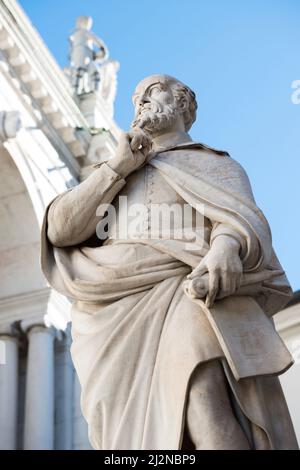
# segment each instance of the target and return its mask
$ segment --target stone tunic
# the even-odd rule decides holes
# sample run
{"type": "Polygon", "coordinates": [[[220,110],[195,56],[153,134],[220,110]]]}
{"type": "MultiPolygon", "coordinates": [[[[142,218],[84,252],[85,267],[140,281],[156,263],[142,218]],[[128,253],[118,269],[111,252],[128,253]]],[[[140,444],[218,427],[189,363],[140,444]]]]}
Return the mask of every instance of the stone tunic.
{"type": "MultiPolygon", "coordinates": [[[[187,273],[200,262],[217,232],[241,238],[244,269],[259,269],[261,263],[270,263],[271,249],[269,231],[265,219],[254,203],[246,177],[235,162],[200,149],[196,152],[191,148],[151,160],[152,171],[146,165],[140,172],[140,183],[134,175],[124,181],[104,164],[97,175],[91,177],[89,184],[96,180],[101,189],[101,202],[117,204],[116,195],[120,190],[129,200],[129,206],[142,202],[148,207],[158,199],[182,205],[184,200],[194,207],[196,202],[206,201],[202,247],[193,242],[195,250],[186,249],[186,240],[133,238],[122,240],[109,239],[104,245],[93,247],[67,239],[60,245],[49,241],[48,219],[52,228],[53,240],[62,227],[56,226],[55,200],[45,216],[42,241],[42,266],[49,283],[60,292],[74,299],[72,318],[72,356],[82,387],[81,407],[89,425],[90,440],[96,449],[181,449],[189,380],[196,366],[203,361],[223,358],[223,352],[209,323],[202,311],[183,292],[182,285],[187,273]]],[[[236,382],[227,367],[228,381],[239,407],[252,425],[253,448],[296,449],[297,445],[286,405],[276,377],[250,377],[236,382]],[[257,430],[263,430],[268,439],[261,444],[257,430]]],[[[278,282],[264,287],[266,299],[272,298],[269,309],[271,313],[279,309],[284,296],[289,296],[289,286],[283,275],[278,282]],[[275,288],[279,294],[274,297],[275,288]]],[[[84,211],[75,187],[71,193],[74,198],[74,214],[84,211]]],[[[59,224],[68,224],[70,215],[68,210],[59,224]]],[[[79,226],[82,243],[87,229],[79,226]]],[[[143,231],[149,232],[149,225],[144,224],[143,231]]],[[[280,266],[276,260],[269,268],[280,266]]],[[[219,301],[220,310],[225,301],[219,301]]]]}
{"type": "Polygon", "coordinates": [[[190,205],[168,184],[157,169],[148,164],[128,177],[127,183],[117,196],[113,202],[116,212],[116,216],[109,227],[109,237],[103,244],[110,244],[115,240],[133,239],[143,241],[151,239],[167,240],[174,239],[188,249],[195,250],[195,246],[190,245],[197,240],[197,250],[205,247],[205,252],[209,247],[212,225],[211,221],[190,205]]]}

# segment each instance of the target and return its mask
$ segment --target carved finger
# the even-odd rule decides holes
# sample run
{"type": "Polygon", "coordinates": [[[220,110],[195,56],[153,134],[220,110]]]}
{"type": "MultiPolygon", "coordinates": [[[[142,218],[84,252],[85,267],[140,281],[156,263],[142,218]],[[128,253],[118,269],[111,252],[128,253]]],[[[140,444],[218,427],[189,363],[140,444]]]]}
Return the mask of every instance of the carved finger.
{"type": "Polygon", "coordinates": [[[230,291],[230,294],[234,294],[239,288],[241,279],[241,275],[238,273],[237,273],[233,276],[232,283],[230,291]]]}
{"type": "Polygon", "coordinates": [[[188,281],[190,284],[189,283],[190,289],[190,291],[193,296],[197,298],[203,298],[206,296],[207,292],[207,285],[203,277],[201,278],[197,277],[192,280],[188,281]]]}
{"type": "Polygon", "coordinates": [[[140,135],[134,135],[132,139],[130,144],[132,151],[136,151],[140,148],[142,139],[142,136],[140,135]]]}
{"type": "Polygon", "coordinates": [[[145,150],[149,150],[151,146],[151,141],[149,137],[145,135],[144,134],[142,141],[142,145],[145,150]]]}
{"type": "Polygon", "coordinates": [[[212,307],[219,289],[219,276],[217,272],[211,272],[209,275],[209,291],[206,300],[206,305],[208,308],[212,307]]]}
{"type": "Polygon", "coordinates": [[[240,272],[237,276],[236,285],[236,291],[238,291],[239,290],[241,286],[242,278],[243,274],[241,273],[240,272]]]}
{"type": "Polygon", "coordinates": [[[226,273],[223,273],[220,280],[220,288],[221,296],[224,297],[228,295],[229,295],[232,284],[232,280],[230,274],[226,273]]]}
{"type": "Polygon", "coordinates": [[[231,275],[230,278],[228,293],[228,295],[229,295],[233,294],[236,290],[236,275],[231,275]]]}
{"type": "Polygon", "coordinates": [[[194,279],[195,277],[199,277],[205,273],[208,272],[207,266],[203,263],[200,263],[187,277],[187,279],[194,279]]]}

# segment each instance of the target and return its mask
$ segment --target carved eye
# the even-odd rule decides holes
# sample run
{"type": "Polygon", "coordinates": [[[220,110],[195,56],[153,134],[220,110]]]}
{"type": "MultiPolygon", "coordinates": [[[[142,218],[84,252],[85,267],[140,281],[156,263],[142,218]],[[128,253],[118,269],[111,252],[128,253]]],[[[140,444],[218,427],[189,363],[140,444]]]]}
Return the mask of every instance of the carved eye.
{"type": "Polygon", "coordinates": [[[153,87],[150,91],[150,96],[158,95],[161,91],[161,88],[158,86],[153,87]]]}

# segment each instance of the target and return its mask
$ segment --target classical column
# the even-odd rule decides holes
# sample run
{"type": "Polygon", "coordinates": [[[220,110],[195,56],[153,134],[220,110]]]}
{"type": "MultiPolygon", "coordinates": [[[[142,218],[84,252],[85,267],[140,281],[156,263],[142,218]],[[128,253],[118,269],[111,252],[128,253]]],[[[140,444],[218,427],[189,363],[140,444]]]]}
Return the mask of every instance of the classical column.
{"type": "Polygon", "coordinates": [[[8,329],[0,331],[0,348],[1,352],[0,363],[0,450],[16,450],[17,432],[17,412],[18,378],[18,339],[12,328],[8,328],[8,329]]]}
{"type": "Polygon", "coordinates": [[[70,353],[71,340],[70,333],[70,328],[68,327],[64,332],[60,332],[56,347],[55,390],[55,449],[60,450],[71,450],[73,442],[73,390],[74,370],[70,353]]]}
{"type": "Polygon", "coordinates": [[[24,440],[24,449],[29,450],[52,450],[54,445],[54,344],[55,330],[42,325],[35,325],[28,328],[27,332],[29,344],[28,351],[26,382],[25,407],[24,440]]]}

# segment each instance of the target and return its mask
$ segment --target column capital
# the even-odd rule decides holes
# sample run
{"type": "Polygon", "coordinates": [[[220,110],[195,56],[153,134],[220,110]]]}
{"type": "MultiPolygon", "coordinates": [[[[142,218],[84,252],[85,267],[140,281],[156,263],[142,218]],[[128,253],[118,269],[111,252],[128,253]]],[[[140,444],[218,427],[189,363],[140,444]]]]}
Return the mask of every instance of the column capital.
{"type": "Polygon", "coordinates": [[[0,327],[0,338],[7,337],[5,338],[16,340],[18,339],[20,332],[15,322],[14,323],[6,324],[1,324],[0,327]]]}
{"type": "Polygon", "coordinates": [[[56,339],[58,340],[57,343],[57,350],[60,351],[69,351],[72,343],[71,330],[70,323],[69,323],[64,331],[58,330],[57,331],[56,339]]]}
{"type": "Polygon", "coordinates": [[[49,334],[53,336],[54,338],[56,335],[56,330],[55,328],[51,326],[49,327],[45,324],[41,322],[38,322],[30,320],[22,320],[20,324],[21,330],[28,336],[32,335],[30,334],[41,332],[49,334]]]}
{"type": "Polygon", "coordinates": [[[28,338],[27,374],[26,379],[25,408],[24,439],[24,450],[52,450],[54,441],[54,347],[55,329],[46,326],[40,323],[29,322],[23,326],[27,334],[28,338]]]}

